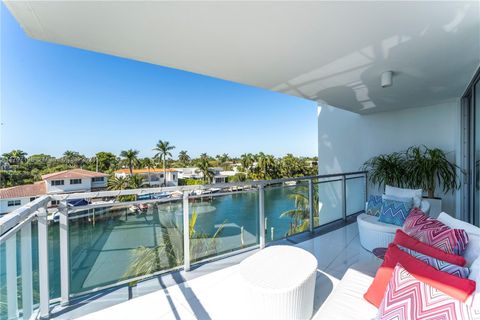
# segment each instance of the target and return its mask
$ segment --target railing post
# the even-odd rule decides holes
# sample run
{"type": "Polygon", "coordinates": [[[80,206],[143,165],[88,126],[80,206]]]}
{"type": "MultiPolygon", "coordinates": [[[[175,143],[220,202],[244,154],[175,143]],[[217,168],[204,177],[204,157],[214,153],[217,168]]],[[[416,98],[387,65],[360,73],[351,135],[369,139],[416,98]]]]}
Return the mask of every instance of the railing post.
{"type": "Polygon", "coordinates": [[[190,268],[190,237],[189,230],[190,232],[189,219],[189,204],[188,191],[184,191],[183,196],[183,236],[184,258],[184,270],[189,272],[190,268]]]}
{"type": "Polygon", "coordinates": [[[313,181],[311,178],[309,181],[309,188],[308,192],[309,196],[308,201],[309,199],[309,226],[310,232],[313,232],[314,228],[314,190],[313,181]]]}
{"type": "Polygon", "coordinates": [[[347,201],[346,196],[346,176],[344,175],[342,175],[342,218],[345,222],[346,221],[347,215],[347,210],[346,205],[347,201]]]}
{"type": "Polygon", "coordinates": [[[65,306],[69,304],[70,281],[70,277],[69,250],[69,227],[68,210],[68,206],[67,201],[61,201],[59,207],[60,216],[59,221],[60,235],[59,233],[60,247],[60,277],[61,299],[61,305],[65,306]]]}
{"type": "Polygon", "coordinates": [[[6,241],[6,274],[7,296],[7,309],[8,319],[17,319],[18,317],[17,283],[17,249],[16,251],[17,244],[16,237],[16,233],[9,237],[6,241]]]}
{"type": "Polygon", "coordinates": [[[40,318],[49,318],[49,270],[48,266],[49,262],[48,255],[48,214],[46,208],[40,208],[38,211],[38,239],[39,271],[39,297],[40,295],[39,314],[40,318]]]}
{"type": "Polygon", "coordinates": [[[29,319],[33,312],[33,289],[32,266],[32,249],[31,226],[31,221],[21,228],[21,263],[22,285],[22,299],[23,319],[29,319]]]}
{"type": "Polygon", "coordinates": [[[369,173],[365,172],[364,174],[365,180],[365,197],[364,202],[365,204],[368,200],[368,178],[367,174],[369,173]]]}
{"type": "Polygon", "coordinates": [[[264,197],[264,186],[263,184],[259,184],[258,188],[259,198],[258,196],[259,204],[259,241],[260,249],[264,248],[266,243],[265,234],[265,218],[264,197]]]}

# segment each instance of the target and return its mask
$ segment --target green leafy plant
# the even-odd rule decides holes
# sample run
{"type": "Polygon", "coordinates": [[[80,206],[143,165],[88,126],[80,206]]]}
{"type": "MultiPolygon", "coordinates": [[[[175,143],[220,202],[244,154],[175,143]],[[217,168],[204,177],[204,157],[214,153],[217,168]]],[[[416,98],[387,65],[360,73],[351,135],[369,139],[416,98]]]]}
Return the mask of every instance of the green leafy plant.
{"type": "Polygon", "coordinates": [[[433,198],[435,194],[436,184],[442,186],[444,193],[458,189],[459,185],[457,173],[457,169],[461,171],[459,167],[449,161],[444,151],[438,148],[429,148],[425,146],[416,146],[408,148],[405,153],[406,157],[406,173],[405,178],[407,186],[414,188],[421,188],[427,192],[429,198],[433,198]]]}
{"type": "Polygon", "coordinates": [[[447,156],[444,151],[438,148],[429,148],[425,146],[413,146],[404,151],[385,154],[373,157],[364,163],[363,169],[368,171],[370,181],[375,184],[381,185],[389,185],[399,187],[420,188],[426,191],[429,198],[434,198],[437,184],[441,186],[444,193],[458,189],[459,185],[458,176],[457,172],[462,172],[458,166],[448,160],[447,156]]]}
{"type": "Polygon", "coordinates": [[[399,187],[403,187],[405,183],[406,165],[405,152],[395,152],[388,154],[384,154],[373,157],[366,161],[363,166],[363,170],[368,171],[369,175],[369,180],[373,183],[381,186],[388,185],[399,187]]]}

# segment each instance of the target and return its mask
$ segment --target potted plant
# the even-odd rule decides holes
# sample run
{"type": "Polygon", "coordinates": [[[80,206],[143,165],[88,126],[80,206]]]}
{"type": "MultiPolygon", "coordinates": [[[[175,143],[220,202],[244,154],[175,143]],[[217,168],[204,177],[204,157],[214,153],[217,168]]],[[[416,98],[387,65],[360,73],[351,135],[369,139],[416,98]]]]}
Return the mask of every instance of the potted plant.
{"type": "Polygon", "coordinates": [[[431,215],[436,217],[441,211],[441,198],[435,196],[435,193],[437,185],[441,187],[444,194],[459,188],[457,169],[461,170],[459,167],[449,161],[444,151],[438,148],[429,148],[425,146],[414,146],[406,150],[405,155],[406,162],[405,167],[406,172],[405,179],[406,185],[412,188],[422,188],[427,194],[427,198],[431,206],[431,215]]]}
{"type": "Polygon", "coordinates": [[[395,152],[390,154],[384,154],[373,157],[366,161],[363,166],[363,170],[368,171],[369,173],[369,179],[373,184],[377,184],[380,186],[389,185],[397,187],[403,187],[405,178],[405,160],[404,153],[399,152],[395,152]]]}

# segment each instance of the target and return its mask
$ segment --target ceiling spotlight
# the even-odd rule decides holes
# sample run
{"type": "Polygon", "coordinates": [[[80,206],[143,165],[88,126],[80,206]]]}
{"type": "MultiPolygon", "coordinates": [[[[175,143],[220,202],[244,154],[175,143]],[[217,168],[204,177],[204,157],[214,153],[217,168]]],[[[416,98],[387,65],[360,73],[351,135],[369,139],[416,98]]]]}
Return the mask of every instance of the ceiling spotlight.
{"type": "Polygon", "coordinates": [[[386,71],[381,74],[381,85],[383,88],[387,87],[392,86],[392,83],[393,71],[386,71]]]}

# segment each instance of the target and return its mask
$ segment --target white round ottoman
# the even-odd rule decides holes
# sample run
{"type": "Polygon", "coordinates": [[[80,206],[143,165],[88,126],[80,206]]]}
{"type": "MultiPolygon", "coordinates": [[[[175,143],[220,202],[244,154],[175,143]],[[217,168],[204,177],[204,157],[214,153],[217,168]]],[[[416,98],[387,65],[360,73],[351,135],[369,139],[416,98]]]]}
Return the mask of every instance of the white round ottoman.
{"type": "Polygon", "coordinates": [[[249,319],[310,319],[312,315],[317,267],[317,260],[312,254],[302,249],[291,246],[273,246],[264,249],[240,262],[239,271],[244,283],[245,291],[245,310],[249,315],[249,319]]]}

